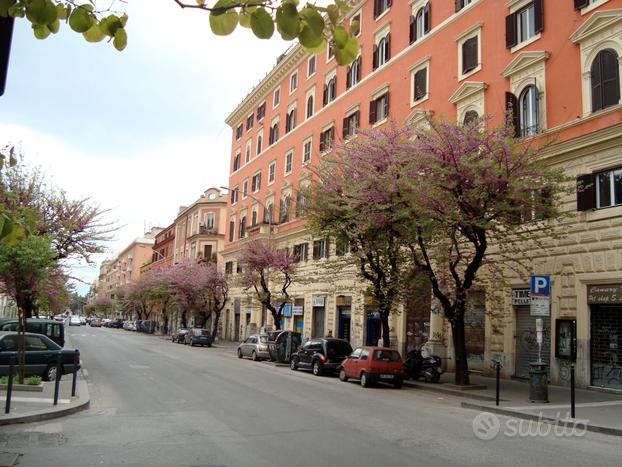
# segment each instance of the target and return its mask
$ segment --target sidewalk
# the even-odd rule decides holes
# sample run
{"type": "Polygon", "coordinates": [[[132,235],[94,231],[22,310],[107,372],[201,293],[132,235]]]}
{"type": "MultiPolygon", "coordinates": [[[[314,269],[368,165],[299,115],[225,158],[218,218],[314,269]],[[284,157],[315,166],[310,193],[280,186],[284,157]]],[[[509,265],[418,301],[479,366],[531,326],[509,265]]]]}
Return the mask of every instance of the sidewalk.
{"type": "MultiPolygon", "coordinates": [[[[530,403],[528,399],[529,391],[529,383],[524,381],[500,379],[500,406],[495,406],[495,396],[496,382],[494,378],[471,375],[471,384],[486,386],[486,389],[478,389],[460,390],[453,387],[454,373],[443,374],[440,384],[435,384],[419,382],[409,382],[409,386],[430,391],[443,393],[474,400],[461,402],[461,406],[466,408],[533,420],[543,420],[553,422],[564,420],[570,420],[570,388],[548,385],[549,403],[530,403]]],[[[622,394],[613,394],[595,390],[575,389],[575,419],[586,423],[588,430],[603,433],[622,436],[622,394]]]]}

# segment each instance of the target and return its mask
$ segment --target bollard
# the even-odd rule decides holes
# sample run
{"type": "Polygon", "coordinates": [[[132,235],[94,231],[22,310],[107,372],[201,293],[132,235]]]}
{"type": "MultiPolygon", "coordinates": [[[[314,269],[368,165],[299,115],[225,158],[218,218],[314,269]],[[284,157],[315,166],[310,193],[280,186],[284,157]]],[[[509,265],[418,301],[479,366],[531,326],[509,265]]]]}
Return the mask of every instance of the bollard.
{"type": "Polygon", "coordinates": [[[62,370],[61,365],[62,367],[62,354],[59,350],[57,358],[56,373],[55,385],[54,394],[54,400],[53,404],[55,407],[58,403],[58,397],[59,393],[61,376],[62,370]]]}
{"type": "Polygon", "coordinates": [[[571,364],[570,373],[571,405],[571,418],[575,419],[575,366],[574,362],[572,363],[571,364]]]}
{"type": "Polygon", "coordinates": [[[76,392],[77,373],[80,360],[80,354],[78,349],[75,349],[74,360],[74,369],[72,377],[72,391],[71,396],[75,398],[76,392]]]}
{"type": "Polygon", "coordinates": [[[500,361],[496,361],[495,363],[496,369],[496,406],[499,406],[500,394],[500,371],[501,365],[500,361]]]}
{"type": "Polygon", "coordinates": [[[11,353],[9,360],[9,371],[7,385],[7,392],[5,410],[5,414],[9,414],[12,394],[13,384],[13,379],[15,360],[15,353],[11,353]]]}

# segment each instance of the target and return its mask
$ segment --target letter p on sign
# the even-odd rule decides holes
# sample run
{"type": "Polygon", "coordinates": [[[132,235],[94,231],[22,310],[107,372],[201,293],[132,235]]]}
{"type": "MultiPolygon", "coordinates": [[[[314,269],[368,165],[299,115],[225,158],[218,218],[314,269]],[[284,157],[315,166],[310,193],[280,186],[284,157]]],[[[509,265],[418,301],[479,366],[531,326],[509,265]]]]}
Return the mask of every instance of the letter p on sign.
{"type": "Polygon", "coordinates": [[[531,289],[530,291],[532,296],[550,296],[550,275],[532,275],[530,283],[531,289]]]}

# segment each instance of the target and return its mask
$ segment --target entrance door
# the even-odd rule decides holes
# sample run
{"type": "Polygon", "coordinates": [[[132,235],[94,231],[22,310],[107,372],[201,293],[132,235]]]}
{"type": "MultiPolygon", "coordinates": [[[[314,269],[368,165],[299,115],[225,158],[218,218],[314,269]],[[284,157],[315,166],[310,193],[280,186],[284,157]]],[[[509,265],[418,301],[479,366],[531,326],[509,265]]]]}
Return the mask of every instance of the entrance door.
{"type": "Polygon", "coordinates": [[[382,326],[379,314],[376,312],[372,312],[367,315],[367,324],[366,341],[366,345],[371,346],[377,346],[381,335],[382,326]]]}
{"type": "Polygon", "coordinates": [[[339,306],[338,309],[338,320],[339,325],[338,330],[338,337],[345,340],[350,341],[350,334],[351,314],[351,310],[350,306],[339,306]]]}
{"type": "Polygon", "coordinates": [[[591,385],[596,386],[617,389],[622,389],[622,305],[591,305],[591,385]]]}
{"type": "Polygon", "coordinates": [[[543,321],[543,339],[541,355],[541,359],[547,366],[547,372],[550,366],[550,317],[538,317],[530,316],[530,306],[516,306],[516,355],[515,376],[522,378],[529,378],[529,373],[530,363],[538,361],[539,355],[539,347],[537,342],[536,329],[536,319],[541,318],[543,321]]]}
{"type": "Polygon", "coordinates": [[[240,341],[240,314],[235,314],[234,327],[234,340],[236,341],[240,341]]]}
{"type": "Polygon", "coordinates": [[[312,338],[324,337],[325,307],[313,307],[313,319],[312,334],[312,338]]]}
{"type": "Polygon", "coordinates": [[[485,297],[483,293],[479,292],[472,292],[470,296],[464,318],[465,322],[465,337],[468,365],[470,370],[484,370],[485,332],[485,297]]]}

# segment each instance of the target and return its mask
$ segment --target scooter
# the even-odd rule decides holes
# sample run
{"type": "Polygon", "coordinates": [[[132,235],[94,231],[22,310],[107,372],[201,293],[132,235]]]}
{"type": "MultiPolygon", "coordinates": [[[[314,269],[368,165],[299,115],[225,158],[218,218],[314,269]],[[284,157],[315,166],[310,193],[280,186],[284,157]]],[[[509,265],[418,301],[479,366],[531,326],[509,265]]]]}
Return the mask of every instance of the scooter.
{"type": "Polygon", "coordinates": [[[422,376],[426,382],[439,383],[441,374],[443,373],[441,366],[441,358],[435,355],[432,355],[424,357],[420,348],[409,351],[406,357],[406,371],[408,376],[415,380],[419,380],[422,376]]]}

